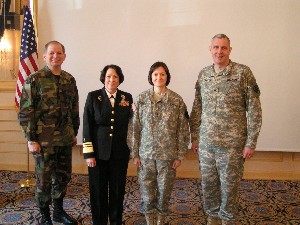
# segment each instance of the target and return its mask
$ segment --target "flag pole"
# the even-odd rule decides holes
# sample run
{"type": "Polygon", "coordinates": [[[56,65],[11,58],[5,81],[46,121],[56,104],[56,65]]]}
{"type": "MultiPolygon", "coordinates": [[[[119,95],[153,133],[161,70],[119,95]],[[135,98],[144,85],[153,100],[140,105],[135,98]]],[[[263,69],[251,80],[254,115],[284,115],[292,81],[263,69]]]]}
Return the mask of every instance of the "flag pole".
{"type": "Polygon", "coordinates": [[[19,183],[21,187],[30,187],[35,186],[35,179],[30,177],[29,174],[29,150],[27,145],[27,178],[25,179],[21,179],[19,182],[19,183]]]}
{"type": "MultiPolygon", "coordinates": [[[[27,77],[33,72],[38,71],[37,60],[37,48],[36,39],[33,21],[32,16],[28,7],[28,1],[27,4],[24,4],[24,18],[23,23],[21,43],[20,54],[20,60],[18,78],[16,90],[16,96],[15,100],[17,109],[19,107],[20,95],[21,95],[23,84],[27,77]],[[26,45],[31,43],[30,48],[26,45]],[[20,87],[19,88],[18,83],[21,83],[20,87]],[[20,68],[23,68],[22,73],[20,69],[20,68]],[[34,40],[34,42],[31,41],[34,40]]],[[[27,144],[27,175],[26,179],[20,179],[19,183],[21,187],[28,187],[35,186],[35,179],[29,176],[29,149],[27,144]]],[[[34,0],[33,4],[37,2],[34,0]]]]}

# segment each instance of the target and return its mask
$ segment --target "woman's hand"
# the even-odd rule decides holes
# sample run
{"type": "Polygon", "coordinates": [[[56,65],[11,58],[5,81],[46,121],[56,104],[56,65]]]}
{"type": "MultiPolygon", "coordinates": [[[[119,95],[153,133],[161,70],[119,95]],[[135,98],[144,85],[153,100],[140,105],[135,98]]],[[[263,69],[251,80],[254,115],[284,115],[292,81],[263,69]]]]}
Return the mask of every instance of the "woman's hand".
{"type": "Polygon", "coordinates": [[[94,158],[90,158],[86,159],[87,166],[90,167],[95,167],[96,165],[96,159],[94,158]]]}
{"type": "Polygon", "coordinates": [[[142,167],[142,165],[141,161],[139,157],[135,157],[133,160],[133,164],[136,165],[137,169],[138,168],[142,167]]]}
{"type": "Polygon", "coordinates": [[[173,169],[177,169],[181,164],[181,160],[174,160],[172,167],[173,169]]]}
{"type": "Polygon", "coordinates": [[[134,113],[136,111],[136,107],[134,103],[132,103],[131,108],[134,113]]]}

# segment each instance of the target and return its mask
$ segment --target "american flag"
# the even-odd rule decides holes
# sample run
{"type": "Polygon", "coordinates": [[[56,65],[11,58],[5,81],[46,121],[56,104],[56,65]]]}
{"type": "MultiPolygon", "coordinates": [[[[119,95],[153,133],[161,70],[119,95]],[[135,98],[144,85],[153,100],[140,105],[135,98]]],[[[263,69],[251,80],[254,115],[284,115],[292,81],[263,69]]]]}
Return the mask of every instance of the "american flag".
{"type": "Polygon", "coordinates": [[[24,12],[24,16],[22,32],[21,41],[20,54],[20,58],[18,76],[15,99],[16,107],[19,108],[20,98],[22,91],[23,86],[26,79],[31,73],[38,71],[38,59],[37,46],[34,26],[32,16],[30,10],[28,6],[25,6],[24,12]]]}

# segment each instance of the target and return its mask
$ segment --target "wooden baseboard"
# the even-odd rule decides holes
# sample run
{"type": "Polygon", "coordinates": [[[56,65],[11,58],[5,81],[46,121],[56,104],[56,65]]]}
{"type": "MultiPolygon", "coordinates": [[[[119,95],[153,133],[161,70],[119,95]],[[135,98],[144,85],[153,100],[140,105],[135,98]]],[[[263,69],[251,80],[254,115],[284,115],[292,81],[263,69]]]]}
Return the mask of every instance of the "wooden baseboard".
{"type": "MultiPolygon", "coordinates": [[[[256,152],[255,156],[250,160],[246,160],[245,164],[244,179],[249,179],[281,180],[300,180],[300,153],[278,152],[256,152]]],[[[23,171],[27,171],[27,158],[24,149],[21,154],[14,151],[10,152],[0,152],[0,169],[6,170],[23,171]]],[[[194,178],[201,178],[199,167],[198,156],[190,151],[189,150],[185,160],[182,161],[182,165],[177,169],[177,177],[194,178]]],[[[74,148],[73,153],[72,169],[74,173],[87,174],[87,167],[81,153],[82,151],[81,145],[74,148]]],[[[137,173],[136,168],[130,159],[128,170],[128,176],[136,176],[137,173]]],[[[29,167],[30,171],[34,171],[34,163],[31,155],[30,154],[29,167]]]]}

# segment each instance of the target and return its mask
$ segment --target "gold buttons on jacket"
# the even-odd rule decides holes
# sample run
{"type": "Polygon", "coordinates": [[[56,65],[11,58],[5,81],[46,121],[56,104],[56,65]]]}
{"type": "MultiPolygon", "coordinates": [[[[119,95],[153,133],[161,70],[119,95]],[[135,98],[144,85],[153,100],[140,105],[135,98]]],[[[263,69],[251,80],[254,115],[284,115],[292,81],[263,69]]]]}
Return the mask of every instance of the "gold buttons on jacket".
{"type": "MultiPolygon", "coordinates": [[[[114,127],[112,123],[110,127],[111,128],[111,132],[113,132],[114,127]]],[[[111,118],[111,122],[114,123],[115,119],[114,121],[114,118],[111,118]]],[[[111,111],[112,115],[114,115],[115,111],[113,110],[111,111]]],[[[114,136],[113,135],[113,133],[110,133],[110,137],[114,136]]],[[[113,117],[114,116],[112,116],[112,117],[113,117]]]]}

